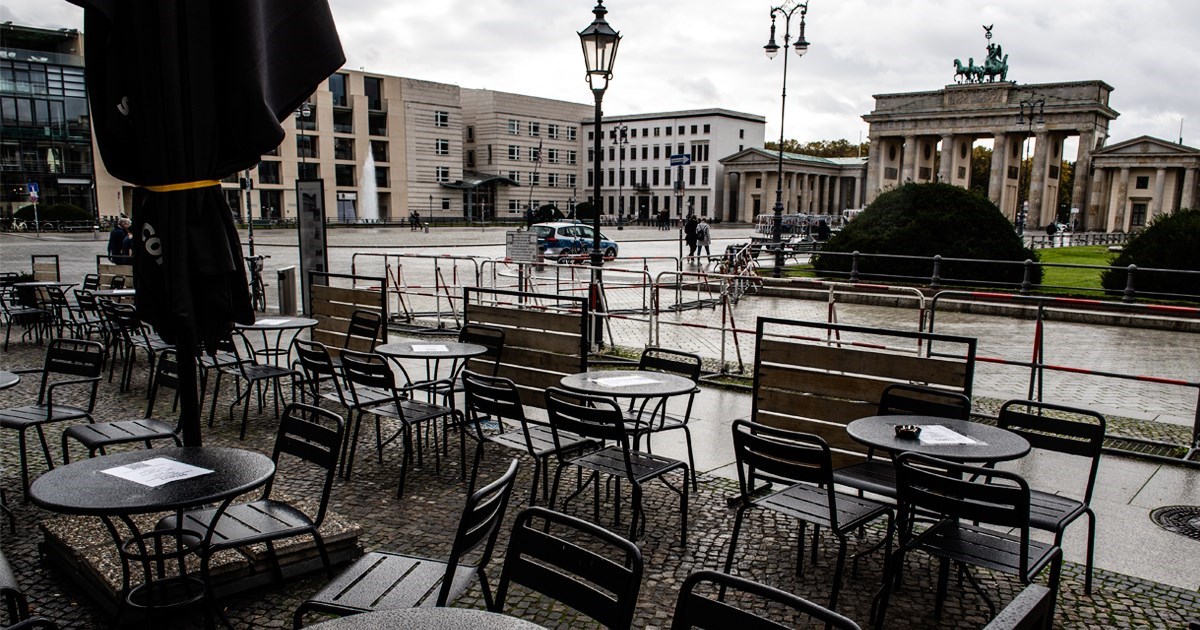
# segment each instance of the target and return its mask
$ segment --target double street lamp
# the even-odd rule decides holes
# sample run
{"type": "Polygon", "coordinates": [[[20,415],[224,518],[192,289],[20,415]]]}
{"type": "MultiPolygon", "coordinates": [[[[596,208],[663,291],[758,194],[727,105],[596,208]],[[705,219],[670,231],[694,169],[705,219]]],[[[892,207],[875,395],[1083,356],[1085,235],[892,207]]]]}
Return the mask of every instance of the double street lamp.
{"type": "MultiPolygon", "coordinates": [[[[606,10],[600,0],[593,11],[595,17],[591,24],[578,34],[581,41],[587,73],[587,81],[593,93],[595,104],[593,143],[594,164],[593,169],[593,246],[590,258],[592,268],[592,303],[598,312],[600,306],[599,291],[601,286],[603,257],[601,250],[600,213],[601,207],[602,129],[602,99],[611,76],[621,35],[605,21],[606,10]]],[[[601,320],[598,315],[594,326],[595,338],[598,345],[602,343],[602,331],[601,320]]]]}
{"type": "MultiPolygon", "coordinates": [[[[1022,233],[1029,218],[1029,198],[1032,186],[1033,165],[1025,163],[1029,161],[1028,148],[1028,140],[1032,135],[1034,128],[1041,130],[1045,125],[1044,114],[1045,98],[1030,98],[1020,101],[1020,112],[1017,125],[1027,125],[1027,134],[1023,143],[1024,155],[1022,161],[1021,170],[1027,173],[1024,186],[1019,186],[1015,222],[1018,227],[1018,233],[1022,233]]],[[[1040,208],[1034,210],[1040,213],[1040,208]]]]}
{"type": "MultiPolygon", "coordinates": [[[[773,209],[774,217],[771,240],[775,249],[775,264],[772,275],[776,278],[781,278],[784,261],[784,254],[782,246],[783,201],[782,200],[784,130],[784,121],[786,110],[787,57],[785,53],[783,69],[783,85],[781,97],[780,137],[778,149],[778,175],[775,205],[773,209]]],[[[783,48],[787,47],[791,39],[790,32],[790,24],[793,16],[798,10],[800,19],[799,24],[799,34],[793,48],[798,56],[802,56],[808,51],[809,43],[805,38],[805,18],[807,10],[807,2],[800,3],[790,0],[780,6],[772,7],[770,12],[771,26],[769,42],[763,48],[768,59],[773,59],[778,53],[781,47],[775,42],[777,16],[782,16],[785,23],[785,32],[783,38],[783,48]]]]}
{"type": "Polygon", "coordinates": [[[628,143],[628,126],[623,124],[610,130],[612,140],[612,144],[616,147],[618,160],[617,178],[618,182],[618,230],[623,230],[624,214],[624,208],[623,185],[624,180],[623,161],[625,150],[628,143]]]}

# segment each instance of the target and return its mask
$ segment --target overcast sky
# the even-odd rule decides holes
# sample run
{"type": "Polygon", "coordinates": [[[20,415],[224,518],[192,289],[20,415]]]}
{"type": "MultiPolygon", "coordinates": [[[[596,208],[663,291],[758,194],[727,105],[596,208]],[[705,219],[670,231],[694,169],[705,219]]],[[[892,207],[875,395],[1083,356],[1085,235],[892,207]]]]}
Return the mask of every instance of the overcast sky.
{"type": "MultiPolygon", "coordinates": [[[[1145,134],[1175,141],[1183,118],[1184,144],[1200,145],[1200,0],[810,0],[807,22],[808,55],[789,59],[785,136],[803,141],[844,138],[855,142],[868,131],[860,116],[873,110],[873,94],[934,90],[953,82],[953,59],[973,57],[978,65],[987,53],[982,24],[994,25],[994,39],[1009,56],[1009,79],[1022,84],[1101,79],[1115,88],[1109,104],[1121,114],[1110,128],[1110,143],[1145,134]]],[[[577,32],[591,23],[593,0],[330,0],[350,68],[590,104],[577,32]]],[[[761,50],[769,35],[769,2],[753,0],[608,0],[608,20],[623,36],[604,106],[609,115],[717,107],[766,116],[768,139],[778,138],[783,54],[769,61],[761,50]]],[[[82,11],[62,0],[5,0],[0,7],[0,21],[49,28],[82,27],[82,11]]]]}

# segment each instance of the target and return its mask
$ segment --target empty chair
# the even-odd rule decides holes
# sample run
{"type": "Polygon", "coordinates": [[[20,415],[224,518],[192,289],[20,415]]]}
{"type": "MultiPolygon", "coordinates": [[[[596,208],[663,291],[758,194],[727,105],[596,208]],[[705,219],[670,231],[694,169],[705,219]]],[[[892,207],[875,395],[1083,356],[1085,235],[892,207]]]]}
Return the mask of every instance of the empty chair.
{"type": "Polygon", "coordinates": [[[833,580],[828,606],[835,610],[843,576],[849,535],[874,521],[884,518],[886,529],[882,540],[854,557],[884,546],[890,553],[893,533],[892,512],[888,506],[870,499],[839,492],[834,489],[831,452],[827,443],[818,436],[737,420],[732,428],[741,499],[736,515],[724,571],[730,573],[745,514],[750,508],[762,508],[800,520],[796,574],[802,576],[806,526],[813,524],[812,563],[816,562],[820,528],[827,528],[840,542],[833,580]],[[779,485],[780,490],[755,499],[756,490],[763,481],[779,485]]]}
{"type": "Polygon", "coordinates": [[[11,567],[0,549],[0,602],[3,606],[5,627],[27,619],[29,615],[27,598],[19,586],[11,567]]]}
{"type": "Polygon", "coordinates": [[[43,332],[52,320],[51,312],[37,304],[35,299],[24,297],[22,293],[33,294],[32,290],[25,292],[17,288],[13,288],[0,295],[0,308],[3,312],[6,328],[5,339],[3,349],[8,350],[13,325],[25,327],[24,337],[34,334],[40,345],[43,332]]]}
{"type": "MultiPolygon", "coordinates": [[[[123,364],[123,369],[120,385],[122,392],[129,389],[132,373],[133,364],[139,351],[145,354],[149,365],[149,375],[154,374],[158,354],[163,350],[173,347],[148,329],[139,318],[133,306],[106,301],[101,303],[101,307],[120,337],[120,347],[123,364]]],[[[147,393],[150,387],[147,383],[147,393]]]]}
{"type": "Polygon", "coordinates": [[[233,409],[239,402],[243,404],[243,410],[239,437],[244,440],[248,424],[248,410],[252,394],[257,388],[258,406],[260,414],[264,406],[265,394],[263,388],[264,382],[273,389],[274,396],[275,414],[279,414],[280,403],[282,396],[281,381],[292,378],[293,372],[288,368],[269,363],[260,363],[250,341],[242,331],[234,331],[232,343],[219,349],[226,352],[231,352],[233,359],[218,369],[218,377],[214,386],[212,405],[210,409],[210,423],[219,393],[221,374],[233,375],[240,387],[236,397],[229,404],[229,416],[232,417],[233,409]]]}
{"type": "Polygon", "coordinates": [[[797,620],[774,621],[744,609],[736,607],[727,600],[747,596],[757,602],[772,603],[789,610],[794,616],[811,618],[838,630],[859,630],[860,626],[846,617],[790,593],[740,577],[709,570],[703,570],[689,575],[681,588],[675,608],[671,630],[688,630],[695,628],[718,630],[732,629],[776,629],[783,630],[797,627],[797,620]],[[720,591],[716,597],[710,597],[697,592],[697,587],[703,585],[712,587],[720,591]]]}
{"type": "Polygon", "coordinates": [[[111,422],[102,422],[73,425],[64,430],[62,437],[62,451],[64,464],[70,460],[68,444],[71,439],[78,441],[88,450],[89,456],[94,456],[97,451],[103,453],[106,446],[143,441],[149,449],[156,440],[171,440],[177,445],[182,445],[178,432],[178,422],[172,424],[152,417],[160,388],[167,387],[173,394],[173,399],[177,400],[179,387],[178,366],[174,349],[166,349],[161,354],[151,386],[151,391],[144,418],[111,422]]]}
{"type": "Polygon", "coordinates": [[[1063,534],[1068,526],[1080,517],[1086,515],[1088,519],[1085,592],[1091,594],[1095,529],[1095,515],[1090,506],[1106,429],[1105,416],[1090,410],[1049,403],[1024,400],[1012,400],[1003,404],[998,415],[998,426],[1021,435],[1036,449],[1061,453],[1088,460],[1089,468],[1086,480],[1080,485],[1082,500],[1047,491],[1031,490],[1030,524],[1033,528],[1055,533],[1055,544],[1061,546],[1063,534]]]}
{"type": "MultiPolygon", "coordinates": [[[[969,420],[971,404],[969,397],[961,393],[934,388],[907,384],[894,384],[886,387],[881,394],[877,415],[920,415],[969,420]]],[[[889,498],[895,497],[895,470],[891,460],[878,456],[870,449],[865,462],[841,468],[834,472],[835,483],[889,498]]]]}
{"type": "MultiPolygon", "coordinates": [[[[554,436],[549,424],[528,418],[515,383],[507,378],[486,375],[464,370],[462,374],[466,405],[466,421],[461,435],[469,434],[477,441],[477,445],[470,486],[474,487],[477,470],[482,457],[484,442],[492,442],[510,449],[526,452],[534,461],[535,465],[529,496],[529,505],[535,505],[539,482],[542,486],[543,500],[548,496],[548,460],[555,452],[554,436]],[[498,423],[499,433],[484,434],[481,423],[485,417],[498,423]],[[505,430],[504,420],[514,422],[518,428],[505,430]]],[[[560,437],[563,452],[571,453],[597,448],[598,442],[563,432],[560,437]]]]}
{"type": "Polygon", "coordinates": [[[517,584],[547,596],[584,614],[610,629],[625,629],[631,626],[642,578],[643,560],[639,549],[635,544],[596,525],[541,507],[528,507],[518,515],[513,527],[495,597],[489,610],[503,612],[510,585],[517,584]]]}
{"type": "Polygon", "coordinates": [[[575,466],[591,472],[586,482],[581,483],[574,493],[563,500],[563,506],[584,491],[588,485],[595,483],[593,512],[598,520],[601,475],[608,475],[617,481],[614,522],[620,523],[620,479],[627,480],[632,490],[632,514],[629,537],[636,538],[639,525],[645,520],[642,502],[642,483],[657,478],[680,496],[680,544],[686,547],[688,509],[689,467],[683,462],[632,449],[621,410],[612,399],[570,393],[554,387],[545,390],[546,407],[555,444],[558,463],[551,492],[550,507],[554,505],[563,470],[568,466],[575,466]],[[615,442],[614,446],[575,455],[564,447],[578,436],[602,443],[615,442]],[[665,477],[677,469],[683,476],[677,489],[665,477]]]}
{"type": "Polygon", "coordinates": [[[34,404],[14,408],[0,409],[0,428],[17,430],[19,435],[19,454],[22,476],[22,485],[28,498],[29,476],[27,458],[26,431],[32,428],[37,431],[48,468],[53,468],[53,463],[43,428],[46,424],[84,418],[91,422],[104,356],[104,350],[100,343],[91,341],[59,339],[50,342],[46,352],[43,368],[28,372],[40,372],[41,376],[37,399],[34,404]],[[80,407],[55,401],[56,395],[60,402],[65,394],[59,389],[67,386],[82,386],[87,388],[86,406],[80,407]]]}
{"type": "Polygon", "coordinates": [[[690,430],[688,426],[695,396],[699,391],[699,382],[702,366],[700,357],[695,354],[655,347],[647,347],[641,353],[638,369],[644,371],[663,372],[685,377],[696,383],[696,387],[687,394],[686,409],[680,414],[668,413],[666,409],[667,398],[659,398],[655,404],[649,405],[655,399],[645,398],[635,407],[635,400],[631,399],[628,414],[635,423],[631,428],[635,431],[635,449],[642,437],[646,437],[647,451],[651,451],[650,441],[654,433],[683,429],[687,447],[689,467],[691,469],[693,490],[697,488],[696,471],[690,430]]]}
{"type": "Polygon", "coordinates": [[[211,596],[210,563],[214,555],[221,551],[265,542],[272,558],[277,578],[281,579],[282,575],[275,549],[275,542],[298,536],[312,536],[326,571],[331,575],[329,558],[319,529],[325,517],[340,450],[344,429],[343,419],[334,413],[308,405],[290,404],[286,408],[281,419],[272,455],[278,471],[266,485],[260,498],[247,503],[233,503],[222,514],[219,508],[207,508],[183,512],[160,520],[157,529],[171,531],[183,529],[195,532],[205,532],[203,540],[199,542],[203,580],[211,596]],[[273,490],[279,484],[285,469],[278,466],[285,456],[315,471],[321,483],[319,493],[313,494],[306,485],[307,497],[317,500],[316,514],[310,515],[291,504],[271,498],[273,490]],[[214,523],[217,513],[221,517],[214,523]]]}
{"type": "Polygon", "coordinates": [[[91,291],[98,290],[100,285],[100,274],[88,273],[84,277],[81,287],[82,290],[91,291]]]}
{"type": "Polygon", "coordinates": [[[433,392],[444,397],[447,404],[454,405],[453,396],[465,388],[460,379],[461,370],[469,369],[478,374],[497,376],[504,347],[505,333],[502,328],[481,324],[466,323],[460,328],[457,339],[461,343],[469,343],[483,346],[487,352],[461,363],[455,363],[448,379],[434,381],[428,385],[433,392]]]}
{"type": "MultiPolygon", "coordinates": [[[[905,555],[917,549],[940,559],[935,612],[939,617],[946,592],[951,562],[976,566],[1015,576],[1027,586],[1046,568],[1050,570],[1048,586],[1057,598],[1062,558],[1062,551],[1057,545],[1041,543],[1030,538],[1030,489],[1025,480],[1018,474],[961,464],[914,453],[902,453],[895,458],[897,487],[899,547],[888,559],[882,587],[872,607],[873,622],[882,629],[891,589],[905,565],[905,555]],[[918,532],[913,526],[913,517],[918,512],[942,515],[935,523],[918,532]]],[[[968,571],[962,571],[986,602],[993,617],[996,613],[994,605],[968,571]]],[[[1053,620],[1052,609],[1046,617],[1053,620]]]]}
{"type": "Polygon", "coordinates": [[[486,573],[513,486],[518,466],[517,460],[512,460],[506,472],[497,479],[469,496],[463,510],[448,561],[443,561],[383,551],[370,552],[362,556],[297,609],[294,616],[294,627],[301,628],[304,615],[311,611],[337,615],[420,606],[445,606],[466,591],[475,576],[479,577],[486,605],[493,603],[486,573]],[[482,548],[478,565],[464,565],[465,556],[482,548]]]}

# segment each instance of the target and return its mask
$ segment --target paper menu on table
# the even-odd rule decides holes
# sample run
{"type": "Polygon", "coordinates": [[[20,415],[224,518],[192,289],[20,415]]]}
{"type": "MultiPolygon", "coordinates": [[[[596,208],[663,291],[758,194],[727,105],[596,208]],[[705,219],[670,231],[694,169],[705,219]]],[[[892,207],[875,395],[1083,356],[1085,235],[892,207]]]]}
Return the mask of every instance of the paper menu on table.
{"type": "Polygon", "coordinates": [[[445,345],[439,344],[414,344],[411,346],[413,352],[420,353],[441,353],[448,352],[449,348],[445,345]]]}
{"type": "Polygon", "coordinates": [[[100,471],[100,472],[131,481],[150,487],[157,487],[175,481],[209,474],[215,471],[190,465],[167,458],[160,457],[100,471]]]}
{"type": "Polygon", "coordinates": [[[289,321],[287,318],[265,318],[256,320],[255,325],[264,326],[272,326],[281,325],[289,321]]]}
{"type": "Polygon", "coordinates": [[[964,445],[983,444],[978,440],[974,439],[959,433],[942,425],[933,424],[935,425],[923,425],[918,438],[921,443],[927,445],[964,445]]]}
{"type": "Polygon", "coordinates": [[[608,377],[592,378],[587,380],[601,386],[608,387],[626,387],[659,383],[660,381],[640,375],[628,375],[630,376],[608,377]]]}

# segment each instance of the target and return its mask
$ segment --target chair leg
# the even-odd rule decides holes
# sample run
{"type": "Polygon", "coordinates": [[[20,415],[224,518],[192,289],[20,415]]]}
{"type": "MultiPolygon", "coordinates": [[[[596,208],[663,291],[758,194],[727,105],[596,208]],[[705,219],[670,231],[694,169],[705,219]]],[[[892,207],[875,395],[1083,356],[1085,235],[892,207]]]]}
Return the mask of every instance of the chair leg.
{"type": "Polygon", "coordinates": [[[1092,592],[1094,556],[1095,528],[1095,516],[1089,505],[1085,510],[1085,515],[1088,521],[1088,531],[1087,548],[1085,572],[1085,594],[1090,596],[1092,592]]]}
{"type": "Polygon", "coordinates": [[[694,455],[690,430],[685,423],[682,427],[685,434],[686,443],[688,456],[689,468],[691,479],[692,489],[698,492],[697,471],[694,459],[694,455]]]}
{"type": "Polygon", "coordinates": [[[724,573],[731,574],[732,566],[736,547],[745,512],[748,505],[744,504],[738,508],[735,516],[735,520],[730,540],[729,547],[724,569],[724,573]]]}
{"type": "Polygon", "coordinates": [[[27,458],[27,446],[26,441],[25,428],[19,429],[19,456],[21,468],[21,477],[24,496],[24,502],[29,503],[29,476],[27,458]]]}
{"type": "Polygon", "coordinates": [[[937,591],[935,602],[935,618],[941,619],[943,601],[946,596],[950,564],[949,560],[945,558],[940,558],[937,591]]]}
{"type": "Polygon", "coordinates": [[[844,536],[839,536],[839,548],[837,562],[835,569],[829,603],[830,610],[836,610],[836,606],[843,576],[848,542],[844,536]]]}

